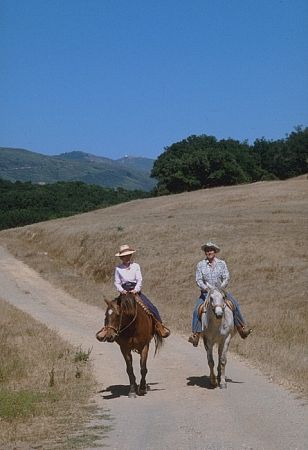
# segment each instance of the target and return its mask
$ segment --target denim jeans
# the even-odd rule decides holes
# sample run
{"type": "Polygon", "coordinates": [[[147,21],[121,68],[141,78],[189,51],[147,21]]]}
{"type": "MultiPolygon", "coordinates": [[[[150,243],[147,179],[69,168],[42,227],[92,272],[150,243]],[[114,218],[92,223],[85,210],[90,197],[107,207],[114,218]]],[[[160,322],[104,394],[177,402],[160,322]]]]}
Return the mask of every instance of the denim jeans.
{"type": "MultiPolygon", "coordinates": [[[[193,333],[202,332],[202,325],[200,319],[199,321],[198,312],[199,306],[203,303],[206,297],[207,293],[201,293],[201,295],[197,300],[193,311],[192,326],[192,331],[193,333]]],[[[235,309],[233,313],[235,326],[240,326],[244,325],[245,321],[240,309],[240,307],[238,301],[229,293],[227,293],[227,298],[230,299],[235,307],[235,309]]]]}

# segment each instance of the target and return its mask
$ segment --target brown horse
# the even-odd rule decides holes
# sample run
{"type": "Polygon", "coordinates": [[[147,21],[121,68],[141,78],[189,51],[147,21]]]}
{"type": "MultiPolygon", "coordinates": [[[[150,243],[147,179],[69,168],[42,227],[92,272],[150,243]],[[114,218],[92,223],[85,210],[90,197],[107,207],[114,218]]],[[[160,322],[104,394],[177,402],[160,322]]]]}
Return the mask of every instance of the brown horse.
{"type": "Polygon", "coordinates": [[[163,343],[162,338],[155,328],[154,319],[145,309],[140,298],[136,294],[128,293],[123,294],[111,301],[105,300],[107,304],[107,308],[105,316],[105,324],[103,328],[96,333],[96,338],[101,342],[116,342],[119,344],[121,351],[126,363],[126,368],[129,379],[130,385],[129,397],[136,397],[136,393],[143,396],[147,391],[146,379],[147,369],[147,360],[150,342],[154,336],[155,344],[155,355],[163,343]],[[141,376],[139,390],[136,383],[136,378],[133,371],[132,356],[132,350],[140,354],[140,360],[141,376]]]}

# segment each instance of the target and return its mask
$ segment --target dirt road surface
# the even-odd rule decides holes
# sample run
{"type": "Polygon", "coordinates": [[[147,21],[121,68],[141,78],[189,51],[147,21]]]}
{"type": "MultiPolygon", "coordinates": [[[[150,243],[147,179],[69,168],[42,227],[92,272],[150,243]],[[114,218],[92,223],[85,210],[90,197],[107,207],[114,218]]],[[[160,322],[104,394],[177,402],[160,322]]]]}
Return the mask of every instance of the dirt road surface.
{"type": "MultiPolygon", "coordinates": [[[[92,357],[100,392],[94,394],[98,405],[110,414],[112,420],[105,423],[113,427],[102,445],[114,450],[176,449],[181,450],[245,450],[303,450],[308,448],[308,404],[280,387],[271,383],[257,371],[230,355],[227,366],[228,389],[224,390],[210,388],[207,376],[209,372],[205,352],[201,345],[195,349],[186,341],[186,337],[175,335],[169,337],[159,355],[153,358],[153,347],[148,362],[148,382],[151,388],[146,396],[133,399],[127,397],[128,382],[123,359],[117,344],[100,343],[95,340],[95,332],[102,326],[105,307],[99,308],[84,304],[44,280],[34,271],[8,253],[5,249],[0,247],[0,297],[26,312],[49,327],[58,331],[62,337],[86,350],[93,346],[92,357]]],[[[138,355],[135,355],[135,371],[139,378],[138,355]]]]}

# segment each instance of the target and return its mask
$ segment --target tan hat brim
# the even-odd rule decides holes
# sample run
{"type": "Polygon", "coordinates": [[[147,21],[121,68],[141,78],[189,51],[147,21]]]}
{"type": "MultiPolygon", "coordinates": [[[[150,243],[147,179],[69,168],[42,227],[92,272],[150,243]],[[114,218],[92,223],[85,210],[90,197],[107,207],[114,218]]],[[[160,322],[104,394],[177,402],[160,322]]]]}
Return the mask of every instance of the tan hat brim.
{"type": "Polygon", "coordinates": [[[136,250],[127,251],[129,250],[125,251],[121,253],[119,252],[114,255],[119,257],[123,256],[130,255],[136,252],[134,251],[136,250]]]}
{"type": "Polygon", "coordinates": [[[201,248],[204,252],[206,249],[213,248],[217,254],[220,250],[220,248],[215,245],[204,245],[201,248]]]}

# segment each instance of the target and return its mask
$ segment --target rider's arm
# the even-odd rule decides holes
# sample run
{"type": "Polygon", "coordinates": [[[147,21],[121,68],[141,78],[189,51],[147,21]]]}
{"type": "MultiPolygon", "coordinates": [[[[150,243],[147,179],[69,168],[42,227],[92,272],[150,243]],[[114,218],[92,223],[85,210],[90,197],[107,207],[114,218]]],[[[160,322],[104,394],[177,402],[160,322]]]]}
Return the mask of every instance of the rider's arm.
{"type": "Polygon", "coordinates": [[[127,292],[122,288],[121,284],[122,284],[120,276],[120,274],[117,267],[116,266],[114,278],[114,282],[115,288],[116,288],[118,292],[122,293],[127,292]]]}
{"type": "Polygon", "coordinates": [[[196,275],[196,282],[198,286],[201,290],[201,291],[205,291],[207,290],[207,286],[205,282],[204,281],[202,271],[202,261],[201,261],[197,264],[196,275]]]}
{"type": "Polygon", "coordinates": [[[136,292],[140,292],[142,287],[142,277],[141,270],[139,264],[135,263],[136,267],[135,277],[136,285],[134,289],[136,292]]]}
{"type": "Polygon", "coordinates": [[[228,269],[226,264],[225,261],[221,261],[222,265],[222,269],[221,278],[222,282],[221,283],[221,288],[226,288],[229,282],[230,277],[228,269]]]}

